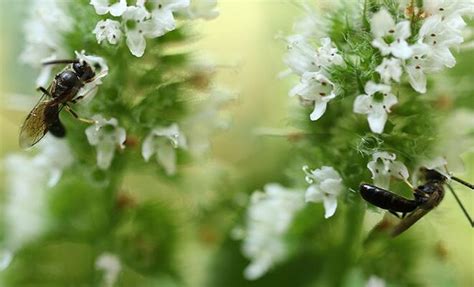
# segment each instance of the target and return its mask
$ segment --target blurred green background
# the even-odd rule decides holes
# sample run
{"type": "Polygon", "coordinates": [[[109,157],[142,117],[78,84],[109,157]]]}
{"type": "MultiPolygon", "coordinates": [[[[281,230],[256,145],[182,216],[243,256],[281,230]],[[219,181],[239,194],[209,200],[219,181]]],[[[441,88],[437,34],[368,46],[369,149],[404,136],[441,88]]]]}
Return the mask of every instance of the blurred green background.
{"type": "MultiPolygon", "coordinates": [[[[286,35],[291,33],[292,25],[305,12],[292,1],[250,0],[221,0],[219,4],[220,16],[214,20],[200,23],[192,27],[201,37],[195,45],[198,54],[211,59],[218,65],[215,83],[237,92],[240,98],[228,108],[233,115],[233,123],[230,129],[215,136],[212,141],[214,159],[199,168],[191,168],[190,174],[203,175],[201,185],[207,187],[205,173],[212,172],[215,165],[226,166],[226,175],[237,181],[241,180],[245,185],[242,189],[248,192],[262,187],[266,182],[283,182],[283,172],[291,156],[290,152],[292,143],[283,138],[271,138],[255,136],[253,131],[260,127],[288,128],[289,99],[287,93],[296,78],[278,79],[276,74],[285,69],[282,60],[285,51],[285,43],[275,37],[281,32],[286,35]]],[[[1,0],[0,23],[1,27],[0,64],[1,69],[0,84],[1,103],[0,122],[0,157],[13,152],[19,152],[17,141],[19,126],[28,111],[19,111],[11,108],[11,98],[17,95],[30,95],[36,97],[33,72],[17,60],[23,45],[24,32],[21,25],[25,18],[28,1],[1,0]]],[[[454,274],[464,286],[474,286],[474,231],[469,225],[452,197],[447,195],[441,206],[416,225],[418,239],[428,244],[437,243],[446,265],[436,266],[430,260],[420,266],[419,274],[432,274],[443,272],[454,274]]],[[[183,269],[191,286],[202,286],[207,271],[207,263],[224,239],[222,232],[236,220],[233,215],[226,219],[222,219],[184,228],[185,248],[180,253],[183,269]]],[[[189,179],[188,187],[191,191],[184,194],[168,186],[169,192],[154,193],[158,183],[152,178],[133,174],[127,177],[124,185],[127,190],[140,195],[138,200],[145,201],[151,198],[158,198],[183,213],[179,215],[179,224],[186,226],[194,216],[198,216],[196,206],[218,204],[213,201],[219,194],[229,192],[228,197],[233,199],[239,195],[223,186],[193,194],[192,189],[199,189],[199,185],[189,179]]],[[[463,79],[474,79],[474,51],[464,51],[463,60],[449,73],[463,79]]],[[[465,171],[458,176],[474,183],[474,148],[462,155],[465,163],[465,171]]],[[[466,188],[456,185],[457,190],[468,210],[474,214],[474,193],[466,188]]],[[[367,230],[380,218],[380,214],[373,214],[369,211],[367,218],[367,230]]],[[[471,102],[462,103],[472,106],[474,101],[474,82],[471,83],[471,102]]],[[[223,205],[222,209],[236,209],[236,205],[223,205]]],[[[1,175],[4,183],[5,170],[2,165],[1,175]]],[[[231,215],[237,210],[227,210],[231,215]]],[[[316,1],[323,5],[325,1],[316,1]]],[[[4,194],[5,187],[0,190],[4,194]]]]}

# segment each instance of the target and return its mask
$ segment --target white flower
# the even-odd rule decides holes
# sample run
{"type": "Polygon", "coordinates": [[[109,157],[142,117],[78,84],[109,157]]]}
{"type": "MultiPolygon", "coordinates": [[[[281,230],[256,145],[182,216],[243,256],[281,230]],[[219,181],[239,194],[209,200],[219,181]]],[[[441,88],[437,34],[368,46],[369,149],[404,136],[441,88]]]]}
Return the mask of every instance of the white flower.
{"type": "Polygon", "coordinates": [[[254,280],[259,278],[265,274],[272,266],[285,258],[287,254],[287,249],[284,240],[284,236],[291,224],[296,213],[304,207],[303,193],[300,191],[288,189],[276,183],[271,183],[264,186],[264,192],[257,191],[252,194],[250,205],[247,211],[246,221],[245,236],[242,247],[242,252],[252,262],[244,269],[244,276],[249,280],[254,280]]]}
{"type": "Polygon", "coordinates": [[[333,65],[342,65],[344,62],[342,57],[339,53],[337,48],[333,47],[332,43],[330,38],[326,37],[321,39],[321,46],[318,50],[317,57],[317,62],[319,67],[329,67],[333,65]]]}
{"type": "Polygon", "coordinates": [[[166,33],[175,29],[176,25],[174,17],[173,12],[187,8],[190,5],[189,0],[155,0],[150,2],[152,6],[151,13],[151,19],[146,22],[147,28],[146,37],[153,38],[164,35],[166,33]]]}
{"type": "Polygon", "coordinates": [[[441,16],[452,28],[460,28],[465,26],[465,22],[462,18],[463,15],[474,15],[474,1],[464,0],[423,0],[423,10],[428,16],[437,15],[441,16]]]}
{"type": "Polygon", "coordinates": [[[48,221],[47,210],[47,197],[48,187],[54,186],[58,181],[61,176],[63,170],[70,166],[73,162],[72,154],[68,146],[66,141],[58,139],[47,134],[33,149],[40,149],[34,157],[30,157],[23,154],[18,154],[10,155],[5,159],[6,181],[6,195],[4,212],[5,222],[5,244],[12,253],[21,247],[37,238],[46,230],[48,221]]]}
{"type": "Polygon", "coordinates": [[[66,141],[57,138],[53,136],[46,135],[38,145],[39,152],[32,160],[33,164],[46,173],[48,178],[47,185],[49,187],[56,185],[59,181],[62,175],[62,171],[71,165],[74,161],[72,153],[66,141]]]}
{"type": "Polygon", "coordinates": [[[94,6],[95,10],[98,15],[104,15],[110,12],[110,14],[117,17],[117,16],[121,16],[125,11],[127,7],[127,3],[126,0],[121,0],[111,5],[109,4],[110,0],[90,0],[90,4],[94,6]]]}
{"type": "Polygon", "coordinates": [[[96,38],[99,44],[104,40],[105,40],[106,38],[109,43],[114,45],[118,43],[118,42],[121,38],[122,34],[120,27],[120,23],[119,22],[114,20],[106,19],[107,20],[102,20],[98,22],[94,30],[93,31],[94,34],[96,34],[96,38]]]}
{"type": "Polygon", "coordinates": [[[353,109],[355,113],[366,114],[368,115],[368,120],[371,131],[375,133],[382,133],[387,119],[387,113],[389,113],[392,106],[398,102],[397,98],[391,92],[391,87],[383,84],[377,84],[371,81],[368,81],[365,86],[365,93],[367,94],[359,95],[355,100],[353,109]]]}
{"type": "Polygon", "coordinates": [[[433,66],[434,62],[430,59],[429,55],[430,51],[428,45],[420,43],[418,43],[412,46],[413,51],[413,55],[405,64],[405,69],[408,75],[408,78],[411,85],[417,92],[422,93],[426,93],[426,82],[427,82],[425,74],[440,69],[433,66]]]}
{"type": "Polygon", "coordinates": [[[385,287],[386,285],[384,280],[374,275],[371,275],[366,284],[366,287],[385,287]]]}
{"type": "Polygon", "coordinates": [[[95,120],[95,124],[87,128],[85,131],[88,141],[91,145],[96,146],[97,152],[97,164],[99,168],[105,170],[110,166],[117,147],[123,149],[126,138],[126,130],[118,126],[118,121],[114,118],[107,120],[101,115],[96,115],[91,118],[95,120]]]}
{"type": "Polygon", "coordinates": [[[319,72],[308,72],[303,74],[302,78],[300,83],[293,88],[290,92],[290,96],[299,95],[303,104],[314,105],[314,109],[310,116],[310,120],[314,121],[318,120],[324,113],[326,111],[327,103],[336,97],[334,90],[334,84],[325,76],[319,72]]]}
{"type": "Polygon", "coordinates": [[[8,268],[10,264],[13,259],[13,254],[10,250],[4,249],[2,250],[0,250],[0,272],[8,268]]]}
{"type": "Polygon", "coordinates": [[[94,70],[95,74],[96,74],[92,81],[86,83],[79,91],[76,97],[83,97],[87,96],[87,101],[91,101],[97,91],[98,86],[102,84],[102,80],[101,79],[108,75],[109,69],[105,61],[102,57],[91,55],[86,55],[84,49],[80,52],[75,51],[76,57],[78,60],[83,61],[90,65],[94,70]],[[98,66],[99,70],[95,70],[98,66]]]}
{"type": "Polygon", "coordinates": [[[109,287],[114,286],[122,269],[121,263],[119,258],[115,255],[110,253],[103,253],[95,260],[95,268],[104,272],[103,280],[104,286],[109,287]]]}
{"type": "Polygon", "coordinates": [[[324,166],[319,169],[314,170],[310,170],[308,166],[303,166],[303,170],[306,175],[306,180],[310,185],[307,189],[305,195],[305,202],[323,202],[325,210],[325,218],[328,218],[334,215],[337,207],[337,198],[341,193],[344,188],[342,183],[342,179],[337,171],[333,168],[328,166],[324,166]]]}
{"type": "Polygon", "coordinates": [[[321,70],[321,68],[327,68],[333,65],[343,65],[343,58],[339,53],[337,48],[333,47],[331,40],[327,37],[321,39],[321,46],[317,49],[313,48],[312,44],[304,36],[297,34],[287,38],[288,51],[289,51],[284,60],[293,72],[299,75],[302,75],[307,72],[316,72],[321,70]]]}
{"type": "Polygon", "coordinates": [[[453,67],[455,65],[456,61],[449,48],[460,44],[464,41],[460,31],[449,28],[445,21],[443,21],[441,16],[437,15],[433,15],[425,20],[419,32],[419,42],[427,44],[431,51],[431,60],[436,62],[449,68],[453,67]]]}
{"type": "Polygon", "coordinates": [[[211,91],[205,91],[209,94],[208,98],[200,102],[196,107],[196,112],[189,115],[186,119],[182,121],[181,126],[186,135],[188,150],[195,156],[203,156],[207,150],[208,151],[211,145],[210,137],[218,130],[221,130],[229,128],[231,118],[227,112],[222,110],[223,106],[236,99],[236,95],[228,91],[220,89],[211,89],[211,91]]]}
{"type": "Polygon", "coordinates": [[[185,136],[181,132],[177,124],[175,123],[167,127],[158,127],[153,129],[143,142],[142,149],[142,155],[147,162],[153,154],[156,154],[156,159],[158,163],[162,165],[168,175],[172,175],[176,173],[176,165],[177,161],[176,156],[176,149],[179,148],[185,149],[187,148],[185,136]]]}
{"type": "Polygon", "coordinates": [[[216,18],[219,14],[219,13],[216,9],[217,4],[217,0],[191,0],[189,7],[186,7],[188,8],[184,10],[186,16],[190,19],[195,19],[200,18],[204,19],[209,20],[216,18]]]}
{"type": "Polygon", "coordinates": [[[375,71],[379,73],[383,82],[389,84],[391,79],[392,80],[399,82],[400,81],[400,77],[402,73],[401,62],[399,59],[395,58],[384,58],[382,62],[379,66],[376,67],[375,71]]]}
{"type": "Polygon", "coordinates": [[[392,177],[407,180],[409,175],[406,167],[403,163],[399,161],[395,161],[396,155],[392,153],[382,152],[376,152],[372,155],[373,159],[367,165],[368,169],[371,171],[372,175],[373,182],[376,186],[387,189],[389,187],[390,179],[392,177]]]}
{"type": "Polygon", "coordinates": [[[285,64],[297,75],[302,75],[306,72],[315,72],[321,69],[317,66],[316,59],[316,54],[317,52],[315,48],[313,48],[306,38],[301,35],[294,35],[287,38],[287,45],[288,53],[284,59],[285,64]]]}
{"type": "MultiPolygon", "coordinates": [[[[31,9],[23,29],[24,31],[26,45],[20,56],[22,61],[37,69],[43,68],[41,62],[55,57],[64,59],[68,57],[68,52],[64,47],[62,35],[69,32],[73,29],[73,20],[67,12],[64,1],[54,0],[45,0],[43,1],[36,1],[32,2],[31,9]]],[[[41,73],[36,82],[38,85],[45,86],[47,83],[49,74],[47,70],[52,68],[48,67],[41,73]]]]}
{"type": "Polygon", "coordinates": [[[410,21],[404,21],[395,23],[391,15],[383,8],[381,10],[374,14],[371,20],[371,31],[375,38],[372,42],[373,46],[379,49],[383,56],[391,54],[396,57],[402,59],[406,59],[411,56],[412,52],[406,40],[410,35],[410,21]]]}
{"type": "Polygon", "coordinates": [[[145,34],[151,33],[150,26],[148,23],[150,16],[149,12],[143,7],[129,6],[122,16],[125,29],[126,37],[126,43],[130,50],[133,55],[137,57],[141,57],[144,53],[146,46],[145,34]]]}

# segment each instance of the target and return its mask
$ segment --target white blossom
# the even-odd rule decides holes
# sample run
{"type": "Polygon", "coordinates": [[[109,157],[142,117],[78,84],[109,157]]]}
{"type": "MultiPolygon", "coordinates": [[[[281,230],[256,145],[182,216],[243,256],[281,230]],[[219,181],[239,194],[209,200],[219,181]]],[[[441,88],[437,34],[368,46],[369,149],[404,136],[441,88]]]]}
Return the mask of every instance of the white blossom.
{"type": "Polygon", "coordinates": [[[38,149],[38,153],[32,157],[22,154],[17,154],[9,155],[5,161],[6,179],[5,222],[5,246],[13,253],[24,245],[35,239],[47,229],[48,222],[47,209],[47,196],[48,188],[53,186],[59,181],[63,170],[70,166],[73,162],[73,156],[66,141],[59,139],[47,134],[33,149],[38,149]]]}
{"type": "Polygon", "coordinates": [[[231,118],[227,112],[223,111],[223,107],[238,97],[232,92],[221,89],[213,88],[209,91],[205,92],[210,94],[207,98],[196,105],[196,112],[191,113],[181,124],[183,130],[186,135],[188,150],[195,156],[203,156],[210,148],[211,144],[210,137],[218,130],[228,129],[231,122],[231,118]]]}
{"type": "Polygon", "coordinates": [[[291,224],[296,213],[304,207],[304,202],[303,193],[300,191],[288,189],[276,183],[271,183],[264,186],[264,192],[257,191],[252,194],[249,208],[247,209],[245,235],[242,247],[242,252],[252,262],[244,269],[244,276],[249,280],[254,280],[259,278],[265,274],[272,266],[284,259],[287,255],[287,248],[284,240],[284,236],[291,224]]]}
{"type": "Polygon", "coordinates": [[[392,153],[384,152],[375,152],[372,156],[372,160],[366,165],[371,172],[374,185],[378,186],[385,189],[389,188],[390,180],[393,176],[395,178],[407,180],[409,175],[408,171],[406,167],[403,163],[399,161],[395,161],[396,155],[392,153]]]}
{"type": "Polygon", "coordinates": [[[0,272],[8,268],[13,259],[13,253],[9,250],[5,249],[1,249],[3,250],[0,250],[0,272]]]}
{"type": "Polygon", "coordinates": [[[371,276],[370,276],[366,284],[366,287],[385,287],[386,285],[385,281],[382,279],[374,275],[373,275],[371,276]]]}
{"type": "Polygon", "coordinates": [[[80,61],[84,61],[88,64],[94,69],[95,75],[92,81],[86,82],[84,86],[80,89],[76,97],[76,98],[81,97],[86,97],[87,95],[87,100],[82,102],[87,102],[92,100],[98,89],[98,86],[102,84],[102,78],[108,75],[109,68],[104,59],[101,57],[93,55],[86,55],[84,49],[80,52],[75,51],[76,58],[80,61]]]}
{"type": "Polygon", "coordinates": [[[334,65],[342,65],[344,62],[342,57],[339,53],[338,49],[334,47],[330,39],[326,37],[320,39],[321,46],[316,49],[307,38],[302,35],[297,34],[287,38],[288,52],[284,60],[285,62],[293,72],[300,76],[307,72],[315,72],[319,71],[323,68],[328,68],[334,65]]]}
{"type": "Polygon", "coordinates": [[[147,162],[153,154],[156,154],[156,159],[159,164],[162,165],[167,175],[174,175],[176,172],[176,166],[177,162],[176,153],[176,148],[187,149],[186,139],[180,130],[178,125],[175,123],[167,127],[157,127],[152,130],[143,142],[142,149],[142,155],[147,162]]]}
{"type": "Polygon", "coordinates": [[[412,46],[413,54],[411,58],[406,61],[405,66],[405,70],[407,73],[409,82],[413,89],[420,93],[426,93],[426,82],[427,84],[426,74],[441,69],[439,65],[430,59],[430,51],[428,45],[420,43],[418,43],[412,46]]]}
{"type": "MultiPolygon", "coordinates": [[[[29,17],[26,21],[23,29],[24,31],[26,45],[20,56],[20,59],[34,68],[39,69],[43,68],[41,62],[55,58],[68,58],[68,52],[64,47],[62,35],[73,30],[73,20],[67,12],[65,5],[67,5],[64,1],[56,0],[45,0],[43,1],[33,1],[30,10],[29,17]]],[[[52,67],[47,67],[40,75],[36,82],[38,86],[46,86],[49,75],[48,70],[52,67]]]]}
{"type": "Polygon", "coordinates": [[[184,10],[184,14],[190,19],[196,19],[200,18],[204,19],[209,20],[216,18],[219,14],[218,10],[216,8],[217,4],[217,0],[191,0],[190,5],[184,10]]]}
{"type": "Polygon", "coordinates": [[[143,56],[146,46],[145,35],[152,32],[150,28],[149,22],[150,14],[144,7],[129,6],[122,16],[123,20],[126,37],[126,43],[129,48],[131,52],[134,56],[139,57],[143,56]]]}
{"type": "Polygon", "coordinates": [[[324,113],[326,111],[327,103],[336,97],[334,90],[335,86],[329,79],[320,72],[307,72],[302,75],[301,82],[290,91],[290,96],[298,95],[304,105],[314,105],[314,109],[310,116],[310,120],[314,121],[318,120],[324,113]]]}
{"type": "Polygon", "coordinates": [[[401,62],[399,59],[395,58],[384,58],[382,62],[379,66],[376,67],[375,71],[379,73],[383,82],[389,84],[391,80],[393,80],[397,82],[400,82],[400,78],[402,73],[401,62]]]}
{"type": "Polygon", "coordinates": [[[316,59],[316,49],[310,44],[306,38],[301,35],[294,35],[287,38],[287,43],[288,53],[284,59],[285,64],[297,75],[302,75],[306,72],[315,72],[321,69],[317,66],[316,59]]]}
{"type": "Polygon", "coordinates": [[[328,166],[324,166],[319,169],[310,170],[308,166],[304,166],[303,169],[306,175],[306,180],[310,185],[307,189],[305,195],[305,201],[318,203],[322,201],[325,209],[325,218],[328,218],[334,215],[337,207],[337,198],[341,193],[344,188],[342,183],[342,179],[337,171],[333,168],[328,166]]]}
{"type": "MultiPolygon", "coordinates": [[[[99,43],[106,39],[111,44],[117,44],[123,33],[126,37],[126,43],[133,55],[137,57],[143,56],[146,46],[146,38],[155,38],[175,29],[176,25],[173,12],[181,11],[189,6],[189,0],[158,0],[147,2],[144,0],[138,0],[135,6],[130,6],[123,8],[122,1],[111,6],[120,5],[120,9],[116,9],[114,13],[119,14],[113,16],[121,16],[121,22],[108,19],[99,21],[93,31],[99,43]]],[[[108,7],[108,1],[100,0],[94,0],[90,2],[95,8],[99,7],[99,13],[106,13],[104,7],[108,7]]]]}
{"type": "Polygon", "coordinates": [[[344,62],[342,57],[339,53],[338,49],[334,47],[330,38],[326,37],[321,39],[321,46],[318,50],[317,57],[317,62],[319,67],[329,67],[333,65],[342,65],[344,62]]]}
{"type": "Polygon", "coordinates": [[[379,84],[370,81],[365,84],[365,93],[367,94],[359,95],[355,100],[353,109],[355,113],[367,114],[370,128],[373,133],[382,133],[387,119],[387,115],[390,111],[390,108],[398,102],[397,98],[391,92],[391,88],[389,85],[379,84]]]}
{"type": "Polygon", "coordinates": [[[469,0],[423,0],[423,10],[428,16],[437,15],[441,16],[443,20],[447,22],[452,28],[463,28],[466,24],[462,18],[462,16],[467,15],[474,16],[474,2],[469,0]]]}
{"type": "Polygon", "coordinates": [[[104,286],[109,287],[114,286],[122,269],[121,262],[119,258],[115,255],[107,252],[102,254],[95,260],[95,268],[104,272],[103,278],[104,286]]]}
{"type": "Polygon", "coordinates": [[[382,8],[378,12],[374,14],[371,20],[371,31],[375,38],[372,42],[372,45],[380,50],[381,54],[385,56],[391,54],[396,57],[402,59],[406,59],[410,57],[412,53],[411,49],[406,41],[406,40],[410,35],[410,21],[402,21],[396,24],[389,12],[382,8]]]}
{"type": "Polygon", "coordinates": [[[121,16],[125,11],[127,7],[127,3],[126,0],[121,0],[118,2],[114,3],[110,6],[109,0],[90,0],[90,4],[94,6],[95,10],[98,15],[104,15],[108,13],[109,13],[113,16],[121,16]]]}
{"type": "Polygon", "coordinates": [[[93,32],[96,36],[96,38],[99,44],[104,40],[106,39],[109,43],[114,45],[117,44],[120,39],[121,39],[122,33],[120,26],[120,22],[114,20],[106,19],[107,20],[102,20],[98,22],[93,32]]]}
{"type": "Polygon", "coordinates": [[[117,119],[114,118],[106,119],[101,115],[96,115],[91,118],[95,121],[95,124],[88,127],[85,131],[88,141],[91,145],[96,146],[97,152],[97,164],[99,168],[104,170],[109,168],[117,148],[123,149],[126,138],[126,132],[124,128],[119,127],[117,119]]]}

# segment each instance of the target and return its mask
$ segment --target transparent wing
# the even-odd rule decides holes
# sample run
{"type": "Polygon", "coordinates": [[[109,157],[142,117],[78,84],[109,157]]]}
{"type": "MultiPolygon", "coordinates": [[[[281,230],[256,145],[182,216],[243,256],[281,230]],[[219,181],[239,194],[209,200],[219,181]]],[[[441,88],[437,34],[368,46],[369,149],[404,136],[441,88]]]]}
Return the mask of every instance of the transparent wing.
{"type": "Polygon", "coordinates": [[[21,128],[19,139],[19,144],[21,148],[27,148],[32,146],[36,143],[43,138],[47,131],[47,125],[45,117],[45,111],[50,103],[50,99],[45,99],[46,95],[43,95],[39,101],[36,105],[31,111],[26,118],[21,128]]]}

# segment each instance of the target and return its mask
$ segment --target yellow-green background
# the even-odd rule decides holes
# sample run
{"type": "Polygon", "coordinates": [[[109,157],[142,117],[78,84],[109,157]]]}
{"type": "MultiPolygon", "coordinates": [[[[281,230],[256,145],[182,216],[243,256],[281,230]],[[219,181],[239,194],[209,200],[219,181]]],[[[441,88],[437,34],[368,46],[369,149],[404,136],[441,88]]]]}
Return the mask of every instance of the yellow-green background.
{"type": "MultiPolygon", "coordinates": [[[[233,166],[239,176],[247,176],[257,178],[273,170],[285,169],[284,163],[281,159],[281,153],[287,152],[290,144],[284,138],[265,138],[253,136],[252,131],[258,127],[287,127],[287,108],[291,100],[287,96],[287,92],[296,79],[278,79],[277,74],[285,68],[281,61],[285,51],[285,43],[275,37],[281,30],[287,35],[291,30],[292,24],[304,11],[292,1],[250,0],[220,0],[219,7],[221,14],[217,19],[197,24],[193,28],[203,36],[195,46],[200,54],[213,59],[218,66],[216,78],[216,84],[225,86],[239,94],[239,99],[229,107],[234,119],[231,129],[213,138],[213,151],[217,160],[233,166]]],[[[7,98],[20,94],[37,94],[34,90],[34,75],[27,66],[21,64],[17,59],[25,33],[21,30],[28,1],[1,0],[0,89],[1,99],[0,124],[0,156],[19,151],[17,140],[19,125],[27,112],[8,109],[6,104],[7,98]]],[[[446,251],[446,260],[450,269],[440,269],[439,272],[454,272],[465,286],[474,286],[474,229],[470,227],[452,197],[448,193],[442,204],[414,227],[419,234],[419,241],[438,242],[446,251]]],[[[466,173],[458,175],[474,183],[474,152],[472,147],[470,151],[464,154],[466,173]]],[[[474,215],[474,191],[455,185],[468,210],[474,215]]],[[[128,184],[136,188],[148,189],[138,179],[130,178],[128,184]]],[[[201,280],[201,272],[190,267],[189,274],[197,281],[201,280]]],[[[191,198],[180,197],[184,205],[193,205],[191,198]]],[[[203,247],[189,244],[190,252],[200,253],[197,249],[203,247]]],[[[373,223],[379,215],[367,217],[368,226],[373,223]]],[[[434,269],[439,268],[428,262],[422,269],[434,269]]],[[[474,71],[468,68],[464,72],[474,78],[474,71]]],[[[3,164],[0,174],[5,175],[3,164]]],[[[420,270],[420,274],[426,274],[424,270],[420,270]]]]}

